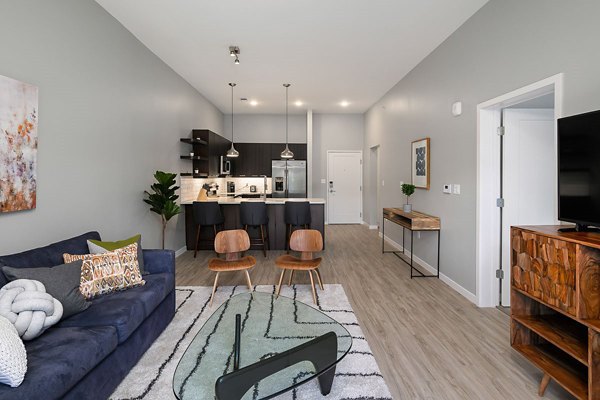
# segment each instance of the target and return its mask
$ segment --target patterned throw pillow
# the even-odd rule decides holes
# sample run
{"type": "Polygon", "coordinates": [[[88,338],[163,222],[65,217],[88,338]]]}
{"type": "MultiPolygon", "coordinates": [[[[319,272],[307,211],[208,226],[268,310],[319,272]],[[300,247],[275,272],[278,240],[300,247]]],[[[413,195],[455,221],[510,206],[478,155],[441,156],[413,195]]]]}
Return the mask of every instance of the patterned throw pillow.
{"type": "Polygon", "coordinates": [[[101,254],[92,254],[80,255],[62,254],[66,263],[72,262],[78,260],[82,260],[80,291],[86,299],[90,299],[100,295],[146,284],[141,275],[138,262],[137,242],[130,245],[114,251],[101,254]]]}

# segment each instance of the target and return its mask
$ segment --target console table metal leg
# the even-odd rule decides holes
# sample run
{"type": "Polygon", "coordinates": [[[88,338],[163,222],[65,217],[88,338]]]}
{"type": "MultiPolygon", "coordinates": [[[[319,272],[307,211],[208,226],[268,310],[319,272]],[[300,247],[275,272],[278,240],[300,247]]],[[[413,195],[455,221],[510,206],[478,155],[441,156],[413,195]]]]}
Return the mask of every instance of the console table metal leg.
{"type": "Polygon", "coordinates": [[[413,269],[414,271],[413,262],[413,251],[414,235],[414,231],[411,230],[411,248],[410,253],[411,251],[410,258],[411,277],[412,280],[413,276],[413,269]]]}
{"type": "Polygon", "coordinates": [[[437,256],[437,276],[439,279],[440,271],[440,242],[441,230],[438,230],[438,237],[437,256]]]}
{"type": "Polygon", "coordinates": [[[385,253],[385,218],[382,218],[382,253],[385,253]]]}

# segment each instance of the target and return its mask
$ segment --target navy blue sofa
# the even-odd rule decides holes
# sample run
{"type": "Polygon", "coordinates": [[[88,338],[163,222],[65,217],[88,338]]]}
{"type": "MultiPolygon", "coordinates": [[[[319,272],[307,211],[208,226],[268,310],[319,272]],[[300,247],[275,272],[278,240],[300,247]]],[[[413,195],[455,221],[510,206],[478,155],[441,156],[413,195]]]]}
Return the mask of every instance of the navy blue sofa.
{"type": "MultiPolygon", "coordinates": [[[[143,250],[145,269],[149,274],[143,276],[146,285],[98,297],[87,310],[63,320],[36,339],[26,342],[28,369],[24,382],[16,389],[0,384],[0,400],[35,399],[107,399],[110,395],[172,319],[175,313],[175,261],[174,252],[169,250],[143,250]]],[[[0,256],[0,264],[18,268],[41,267],[52,267],[63,263],[63,253],[80,254],[88,253],[87,239],[101,239],[97,231],[88,233],[44,247],[12,255],[0,256]]],[[[0,271],[0,287],[8,282],[0,271]]]]}

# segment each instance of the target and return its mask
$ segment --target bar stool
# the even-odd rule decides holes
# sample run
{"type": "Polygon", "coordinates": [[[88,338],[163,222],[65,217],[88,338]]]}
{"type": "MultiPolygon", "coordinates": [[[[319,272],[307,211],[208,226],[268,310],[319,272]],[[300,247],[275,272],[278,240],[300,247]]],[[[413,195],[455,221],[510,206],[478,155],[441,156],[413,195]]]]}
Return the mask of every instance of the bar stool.
{"type": "Polygon", "coordinates": [[[215,250],[218,254],[225,254],[225,259],[214,258],[209,261],[208,268],[216,273],[214,284],[210,300],[211,307],[218,283],[218,279],[220,272],[238,271],[244,271],[245,273],[249,290],[252,291],[253,287],[248,270],[256,264],[256,259],[252,256],[248,256],[242,257],[242,252],[247,251],[250,247],[250,240],[248,234],[243,230],[240,229],[236,230],[228,230],[222,231],[217,234],[214,242],[215,250]]]}
{"type": "Polygon", "coordinates": [[[250,238],[250,245],[254,244],[262,246],[265,258],[267,255],[266,251],[268,246],[268,230],[267,230],[269,219],[268,219],[266,203],[264,202],[242,202],[240,205],[240,222],[247,233],[249,227],[258,227],[260,230],[260,238],[250,238]]]}
{"type": "Polygon", "coordinates": [[[213,226],[214,235],[215,239],[217,235],[217,225],[224,225],[224,219],[218,202],[214,201],[206,201],[204,202],[193,202],[193,214],[195,222],[197,226],[197,231],[196,236],[194,258],[196,257],[198,249],[201,229],[204,226],[213,226]]]}
{"type": "Polygon", "coordinates": [[[290,283],[295,269],[309,272],[314,303],[317,304],[316,291],[313,276],[313,272],[315,273],[320,289],[324,290],[322,280],[319,269],[322,259],[321,257],[313,258],[313,253],[322,251],[323,247],[323,241],[321,233],[317,230],[303,229],[293,231],[290,241],[290,248],[301,253],[299,258],[288,255],[283,255],[277,258],[275,262],[276,266],[282,270],[275,295],[279,296],[284,277],[287,270],[291,270],[290,283]]]}
{"type": "Polygon", "coordinates": [[[307,229],[310,228],[311,219],[310,202],[285,201],[284,217],[284,221],[286,225],[286,249],[289,254],[289,249],[290,237],[294,227],[307,229]]]}

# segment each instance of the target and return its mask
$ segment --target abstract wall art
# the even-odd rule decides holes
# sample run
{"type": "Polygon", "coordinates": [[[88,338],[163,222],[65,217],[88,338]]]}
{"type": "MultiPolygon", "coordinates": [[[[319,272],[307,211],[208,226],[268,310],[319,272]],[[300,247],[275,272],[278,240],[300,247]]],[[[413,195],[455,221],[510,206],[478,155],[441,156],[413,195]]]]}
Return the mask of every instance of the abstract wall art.
{"type": "Polygon", "coordinates": [[[0,212],[9,212],[34,209],[36,205],[37,179],[37,152],[38,140],[37,136],[38,120],[38,87],[6,77],[0,75],[0,212]]]}
{"type": "Polygon", "coordinates": [[[412,142],[412,150],[411,161],[412,165],[411,167],[412,183],[416,188],[429,189],[430,187],[430,138],[425,138],[412,142]]]}

